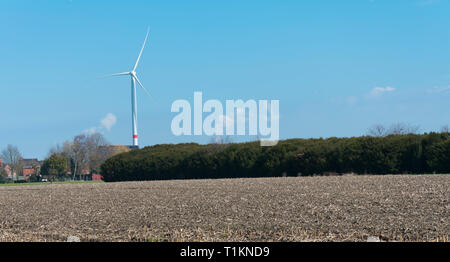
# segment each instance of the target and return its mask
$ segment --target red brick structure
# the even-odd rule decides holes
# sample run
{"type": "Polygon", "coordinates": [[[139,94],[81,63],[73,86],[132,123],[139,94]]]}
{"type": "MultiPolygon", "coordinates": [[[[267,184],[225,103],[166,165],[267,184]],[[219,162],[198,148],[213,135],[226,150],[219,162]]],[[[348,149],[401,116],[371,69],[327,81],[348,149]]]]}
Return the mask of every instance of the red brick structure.
{"type": "Polygon", "coordinates": [[[40,173],[41,161],[39,161],[36,159],[22,159],[21,161],[22,171],[22,175],[24,179],[28,179],[33,175],[39,175],[40,173]]]}
{"type": "Polygon", "coordinates": [[[11,168],[8,164],[3,163],[1,157],[0,159],[0,167],[2,170],[2,172],[5,172],[7,177],[7,178],[12,179],[16,178],[17,176],[18,175],[14,172],[13,174],[11,168]]]}
{"type": "Polygon", "coordinates": [[[92,181],[102,181],[103,179],[102,175],[98,174],[92,174],[92,181]]]}

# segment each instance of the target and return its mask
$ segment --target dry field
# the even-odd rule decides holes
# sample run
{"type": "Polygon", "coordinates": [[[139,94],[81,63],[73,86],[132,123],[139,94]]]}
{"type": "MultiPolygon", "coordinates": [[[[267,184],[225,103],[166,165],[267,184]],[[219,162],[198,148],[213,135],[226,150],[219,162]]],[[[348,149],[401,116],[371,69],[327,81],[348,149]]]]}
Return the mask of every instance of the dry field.
{"type": "Polygon", "coordinates": [[[0,241],[64,241],[69,236],[77,236],[83,241],[365,241],[368,236],[377,236],[386,241],[447,241],[450,234],[450,175],[422,175],[418,176],[363,176],[239,179],[137,182],[24,186],[0,187],[0,241]]]}

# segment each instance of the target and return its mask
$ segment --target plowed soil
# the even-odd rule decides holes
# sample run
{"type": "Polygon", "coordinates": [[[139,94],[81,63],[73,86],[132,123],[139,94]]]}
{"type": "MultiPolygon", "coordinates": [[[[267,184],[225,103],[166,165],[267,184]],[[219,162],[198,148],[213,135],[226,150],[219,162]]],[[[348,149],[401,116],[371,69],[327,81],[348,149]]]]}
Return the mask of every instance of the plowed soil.
{"type": "Polygon", "coordinates": [[[83,241],[366,241],[369,236],[379,237],[383,241],[447,241],[450,234],[450,175],[397,175],[393,176],[360,176],[238,179],[158,181],[84,184],[70,184],[0,187],[0,241],[64,241],[70,236],[77,236],[83,241]]]}

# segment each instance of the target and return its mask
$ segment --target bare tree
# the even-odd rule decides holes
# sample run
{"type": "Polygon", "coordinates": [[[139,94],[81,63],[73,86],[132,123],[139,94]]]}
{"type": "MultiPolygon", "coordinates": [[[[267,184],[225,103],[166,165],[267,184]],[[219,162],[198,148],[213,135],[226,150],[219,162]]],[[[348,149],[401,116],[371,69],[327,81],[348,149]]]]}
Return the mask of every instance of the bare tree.
{"type": "Polygon", "coordinates": [[[87,167],[89,158],[89,150],[87,144],[87,136],[83,134],[84,135],[79,135],[74,138],[71,148],[70,153],[71,159],[73,163],[74,166],[73,171],[73,180],[75,179],[76,175],[82,176],[83,172],[87,167]]]}
{"type": "Polygon", "coordinates": [[[368,134],[369,136],[378,137],[382,137],[390,135],[399,135],[412,134],[416,134],[420,131],[420,126],[413,125],[404,123],[396,123],[387,128],[380,124],[377,124],[368,129],[368,134]]]}
{"type": "Polygon", "coordinates": [[[86,135],[79,135],[74,137],[73,141],[67,141],[63,142],[62,146],[58,145],[50,149],[49,156],[56,154],[62,156],[66,158],[68,162],[68,166],[72,175],[72,180],[75,180],[76,176],[80,176],[84,168],[85,169],[88,158],[86,143],[86,135]]]}
{"type": "Polygon", "coordinates": [[[213,138],[210,139],[210,144],[228,144],[232,143],[232,139],[231,136],[225,135],[223,136],[217,136],[213,138]]]}
{"type": "Polygon", "coordinates": [[[7,176],[6,171],[4,168],[3,164],[1,162],[0,164],[0,183],[2,183],[6,181],[7,180],[7,176]]]}
{"type": "Polygon", "coordinates": [[[229,144],[232,143],[232,140],[230,136],[216,136],[215,138],[211,138],[207,151],[210,153],[218,152],[223,150],[228,147],[229,144]]]}
{"type": "Polygon", "coordinates": [[[55,154],[63,156],[68,160],[68,166],[72,174],[73,181],[78,175],[80,177],[89,171],[91,173],[100,171],[101,164],[108,158],[116,154],[129,151],[129,148],[125,146],[110,146],[109,144],[102,134],[98,133],[94,133],[92,134],[82,134],[74,137],[73,141],[66,141],[61,145],[63,146],[57,145],[51,148],[49,152],[49,156],[55,154]]]}
{"type": "Polygon", "coordinates": [[[110,155],[109,150],[104,150],[109,148],[109,144],[103,136],[102,134],[98,133],[93,133],[95,134],[88,135],[85,140],[88,158],[88,165],[91,172],[99,172],[100,166],[110,155]]]}
{"type": "Polygon", "coordinates": [[[379,124],[377,124],[368,129],[368,134],[369,136],[378,137],[382,137],[386,136],[386,129],[383,125],[379,124]]]}
{"type": "Polygon", "coordinates": [[[11,145],[7,145],[7,148],[2,151],[1,156],[1,157],[5,163],[5,164],[9,165],[11,171],[11,175],[13,179],[14,178],[14,174],[19,175],[21,174],[22,170],[21,164],[22,156],[20,152],[16,146],[11,145]]]}
{"type": "Polygon", "coordinates": [[[419,132],[420,128],[420,126],[417,126],[404,123],[397,123],[392,125],[391,125],[389,129],[387,131],[387,135],[393,135],[412,134],[416,134],[419,132]]]}
{"type": "Polygon", "coordinates": [[[446,125],[441,128],[441,133],[449,133],[450,132],[449,127],[450,126],[446,125]]]}
{"type": "Polygon", "coordinates": [[[85,148],[84,143],[85,137],[83,134],[78,136],[74,137],[73,141],[64,141],[61,146],[59,144],[55,146],[50,149],[48,154],[48,158],[53,155],[58,155],[67,158],[67,166],[70,171],[72,176],[72,180],[74,180],[76,176],[80,174],[83,164],[86,160],[85,153],[85,148]]]}
{"type": "Polygon", "coordinates": [[[48,153],[47,158],[48,158],[53,155],[55,154],[60,155],[64,155],[64,143],[66,143],[65,141],[62,146],[59,144],[58,144],[51,148],[50,149],[48,153]]]}

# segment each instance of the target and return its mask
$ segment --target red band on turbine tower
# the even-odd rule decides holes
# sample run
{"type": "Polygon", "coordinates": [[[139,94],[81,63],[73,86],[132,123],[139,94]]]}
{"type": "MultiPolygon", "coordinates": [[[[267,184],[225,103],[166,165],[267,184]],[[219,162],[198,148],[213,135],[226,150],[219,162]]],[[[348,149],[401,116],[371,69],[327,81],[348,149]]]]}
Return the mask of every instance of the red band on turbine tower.
{"type": "Polygon", "coordinates": [[[137,139],[138,137],[139,136],[135,134],[134,136],[133,134],[133,138],[137,139]]]}

